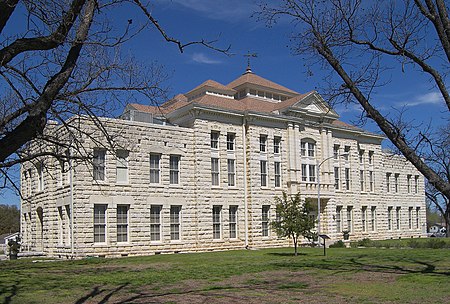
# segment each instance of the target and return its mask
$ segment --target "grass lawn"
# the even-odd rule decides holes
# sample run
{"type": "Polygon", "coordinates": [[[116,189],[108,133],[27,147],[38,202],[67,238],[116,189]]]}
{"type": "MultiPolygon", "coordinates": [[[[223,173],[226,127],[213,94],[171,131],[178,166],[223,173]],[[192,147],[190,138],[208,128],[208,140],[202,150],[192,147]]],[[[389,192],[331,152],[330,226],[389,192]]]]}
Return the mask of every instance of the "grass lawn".
{"type": "Polygon", "coordinates": [[[450,303],[450,249],[438,249],[333,248],[327,250],[327,257],[320,248],[301,248],[299,257],[292,256],[293,248],[150,256],[115,259],[101,259],[97,258],[74,261],[59,261],[33,262],[27,259],[0,262],[0,303],[229,303],[450,303]]]}

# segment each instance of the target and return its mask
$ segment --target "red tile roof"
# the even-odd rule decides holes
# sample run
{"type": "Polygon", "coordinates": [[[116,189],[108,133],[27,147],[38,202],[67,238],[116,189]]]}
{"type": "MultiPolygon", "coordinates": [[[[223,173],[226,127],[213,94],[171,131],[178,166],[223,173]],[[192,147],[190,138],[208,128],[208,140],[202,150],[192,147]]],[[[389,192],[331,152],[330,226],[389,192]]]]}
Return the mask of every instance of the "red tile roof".
{"type": "Polygon", "coordinates": [[[204,87],[209,87],[214,88],[220,91],[228,92],[230,95],[234,95],[236,92],[235,90],[231,88],[217,82],[213,80],[207,80],[184,95],[189,95],[194,92],[204,87]]]}
{"type": "Polygon", "coordinates": [[[261,77],[251,72],[246,72],[238,78],[227,85],[227,87],[232,88],[234,89],[243,84],[248,83],[280,91],[284,91],[291,94],[298,94],[298,93],[285,87],[275,83],[271,81],[261,77]]]}

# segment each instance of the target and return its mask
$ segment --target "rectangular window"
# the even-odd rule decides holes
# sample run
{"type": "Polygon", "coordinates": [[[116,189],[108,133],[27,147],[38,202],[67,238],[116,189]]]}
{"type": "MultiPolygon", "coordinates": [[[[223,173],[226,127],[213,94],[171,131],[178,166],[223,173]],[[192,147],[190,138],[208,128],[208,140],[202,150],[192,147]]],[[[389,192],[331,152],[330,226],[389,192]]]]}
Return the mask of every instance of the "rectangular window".
{"type": "Polygon", "coordinates": [[[227,150],[230,151],[234,151],[235,149],[235,134],[233,133],[227,133],[227,150]]]}
{"type": "Polygon", "coordinates": [[[398,183],[399,179],[399,174],[395,174],[394,177],[394,182],[395,192],[397,193],[399,191],[399,187],[398,183]]]}
{"type": "Polygon", "coordinates": [[[363,165],[364,163],[364,152],[365,152],[364,150],[360,150],[359,153],[359,161],[360,165],[363,165]]]}
{"type": "Polygon", "coordinates": [[[274,162],[274,171],[275,183],[275,187],[281,187],[281,162],[274,162]]]}
{"type": "Polygon", "coordinates": [[[213,186],[219,186],[219,159],[217,158],[211,158],[211,182],[213,186]]]}
{"type": "Polygon", "coordinates": [[[162,206],[158,205],[151,205],[150,210],[150,240],[153,241],[160,241],[161,239],[161,214],[162,206]]]}
{"type": "Polygon", "coordinates": [[[400,215],[401,207],[396,207],[396,229],[399,230],[400,230],[400,226],[401,222],[400,222],[401,220],[400,215]]]}
{"type": "Polygon", "coordinates": [[[419,229],[420,227],[420,207],[416,207],[416,229],[419,229]]]}
{"type": "Polygon", "coordinates": [[[169,163],[170,175],[170,184],[179,184],[179,168],[180,156],[176,155],[170,155],[170,161],[169,159],[170,165],[169,163]]]}
{"type": "Polygon", "coordinates": [[[65,229],[64,229],[66,237],[65,238],[65,243],[66,245],[70,245],[71,243],[71,214],[70,205],[65,205],[65,212],[66,216],[65,217],[65,221],[63,224],[65,227],[65,229]]]}
{"type": "Polygon", "coordinates": [[[180,240],[180,236],[181,214],[181,206],[170,206],[170,236],[171,240],[180,240]]]}
{"type": "Polygon", "coordinates": [[[229,159],[227,160],[228,172],[228,186],[233,187],[235,186],[235,160],[233,159],[229,159]]]}
{"type": "Polygon", "coordinates": [[[128,183],[128,160],[129,152],[125,150],[120,150],[116,151],[116,182],[119,183],[128,183]]]}
{"type": "Polygon", "coordinates": [[[213,206],[213,239],[221,239],[221,227],[222,221],[221,214],[222,206],[213,206]]]}
{"type": "Polygon", "coordinates": [[[161,155],[159,154],[150,154],[150,183],[159,183],[160,181],[160,161],[161,155]]]}
{"type": "Polygon", "coordinates": [[[62,207],[58,207],[58,242],[61,246],[64,242],[64,227],[63,222],[64,224],[64,218],[63,209],[62,207]]]}
{"type": "Polygon", "coordinates": [[[310,157],[314,157],[315,155],[315,144],[313,143],[308,143],[308,156],[310,157]]]}
{"type": "Polygon", "coordinates": [[[340,180],[339,171],[339,167],[334,167],[334,177],[335,181],[334,185],[335,189],[339,189],[340,187],[340,180]]]}
{"type": "Polygon", "coordinates": [[[316,172],[316,166],[314,165],[310,165],[308,166],[309,170],[309,181],[311,182],[315,182],[316,180],[315,174],[316,172]]]}
{"type": "Polygon", "coordinates": [[[216,131],[211,131],[210,138],[210,143],[211,149],[218,149],[219,147],[219,137],[220,133],[216,131]]]}
{"type": "Polygon", "coordinates": [[[411,177],[412,177],[411,175],[407,175],[407,193],[410,193],[411,191],[411,177]]]}
{"type": "Polygon", "coordinates": [[[262,236],[269,236],[269,214],[270,206],[266,205],[264,206],[262,206],[262,236]]]}
{"type": "Polygon", "coordinates": [[[264,152],[268,151],[266,149],[267,139],[267,135],[260,135],[260,152],[264,152]]]}
{"type": "Polygon", "coordinates": [[[393,207],[388,207],[388,216],[387,214],[388,220],[388,230],[392,230],[392,211],[393,207]]]}
{"type": "Polygon", "coordinates": [[[230,206],[229,209],[229,228],[230,238],[232,239],[237,238],[237,214],[238,206],[230,206]]]}
{"type": "Polygon", "coordinates": [[[368,231],[367,230],[367,206],[362,206],[361,213],[362,230],[364,232],[368,231]]]}
{"type": "Polygon", "coordinates": [[[370,192],[373,192],[374,190],[374,176],[373,171],[369,171],[369,178],[370,192]]]}
{"type": "Polygon", "coordinates": [[[337,206],[336,209],[336,229],[337,233],[341,233],[342,231],[342,206],[337,206]]]}
{"type": "Polygon", "coordinates": [[[361,190],[360,188],[361,191],[365,191],[365,179],[364,170],[360,170],[360,186],[361,190]]]}
{"type": "Polygon", "coordinates": [[[94,207],[94,243],[105,243],[106,241],[106,215],[107,205],[101,204],[95,204],[94,207]]]}
{"type": "Polygon", "coordinates": [[[339,158],[339,150],[340,146],[338,145],[334,145],[333,150],[333,156],[335,160],[338,160],[339,158]]]}
{"type": "Polygon", "coordinates": [[[261,160],[260,163],[260,173],[261,187],[266,187],[267,185],[267,161],[263,160],[261,160]]]}
{"type": "Polygon", "coordinates": [[[306,156],[306,142],[301,142],[300,144],[301,156],[306,156]]]}
{"type": "Polygon", "coordinates": [[[128,225],[129,227],[128,220],[128,212],[129,208],[128,205],[118,205],[117,208],[117,242],[128,242],[128,225]]]}
{"type": "Polygon", "coordinates": [[[106,150],[102,149],[94,149],[93,154],[93,176],[94,180],[100,181],[104,181],[105,179],[105,168],[106,150]]]}
{"type": "Polygon", "coordinates": [[[345,168],[345,176],[346,190],[350,190],[350,170],[349,168],[345,168]]]}
{"type": "Polygon", "coordinates": [[[44,167],[42,162],[38,163],[36,167],[37,167],[38,183],[38,191],[43,191],[44,189],[44,167]]]}
{"type": "Polygon", "coordinates": [[[373,159],[374,151],[369,151],[368,158],[369,165],[373,165],[373,159]]]}
{"type": "Polygon", "coordinates": [[[353,207],[352,206],[348,206],[347,209],[347,229],[350,233],[351,232],[353,231],[352,226],[353,207]]]}
{"type": "Polygon", "coordinates": [[[389,192],[390,192],[390,179],[391,173],[386,173],[386,191],[389,192]]]}
{"type": "Polygon", "coordinates": [[[376,229],[376,206],[372,206],[371,209],[371,231],[375,231],[376,229]]]}
{"type": "Polygon", "coordinates": [[[413,207],[409,207],[408,210],[408,228],[411,229],[413,228],[412,218],[413,214],[413,207]]]}
{"type": "Polygon", "coordinates": [[[349,160],[350,148],[350,146],[345,146],[344,149],[344,158],[347,162],[349,160]]]}
{"type": "Polygon", "coordinates": [[[275,136],[274,139],[274,154],[278,154],[281,153],[281,137],[279,137],[275,136]]]}
{"type": "Polygon", "coordinates": [[[301,166],[302,170],[302,181],[307,181],[307,166],[306,164],[302,164],[301,166]]]}
{"type": "Polygon", "coordinates": [[[419,176],[416,175],[415,178],[415,193],[418,193],[418,186],[419,176]]]}

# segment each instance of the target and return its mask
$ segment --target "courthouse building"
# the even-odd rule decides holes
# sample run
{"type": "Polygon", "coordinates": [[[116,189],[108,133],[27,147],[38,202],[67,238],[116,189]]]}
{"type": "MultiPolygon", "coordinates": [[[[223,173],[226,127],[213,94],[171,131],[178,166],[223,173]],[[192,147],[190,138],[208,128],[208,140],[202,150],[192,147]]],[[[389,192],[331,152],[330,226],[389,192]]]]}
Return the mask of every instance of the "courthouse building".
{"type": "MultiPolygon", "coordinates": [[[[426,214],[423,176],[404,158],[384,152],[380,146],[384,137],[341,122],[338,115],[316,91],[301,94],[259,76],[248,69],[245,73],[227,85],[208,80],[185,94],[180,94],[159,106],[128,104],[121,118],[100,118],[104,132],[91,120],[84,117],[73,117],[66,122],[82,129],[78,139],[83,149],[67,149],[67,155],[87,157],[90,161],[60,161],[49,156],[22,165],[21,235],[25,248],[52,256],[66,257],[143,255],[165,253],[286,246],[291,242],[287,239],[279,238],[271,228],[270,222],[276,219],[274,198],[284,191],[289,194],[300,193],[302,199],[316,207],[313,217],[320,211],[320,231],[335,241],[343,239],[343,231],[349,231],[350,240],[423,237],[425,233],[426,214]],[[320,186],[320,210],[316,206],[320,186]]],[[[51,124],[46,132],[59,135],[61,141],[68,141],[64,126],[51,124]]],[[[53,147],[31,143],[30,149],[49,149],[53,147]]]]}

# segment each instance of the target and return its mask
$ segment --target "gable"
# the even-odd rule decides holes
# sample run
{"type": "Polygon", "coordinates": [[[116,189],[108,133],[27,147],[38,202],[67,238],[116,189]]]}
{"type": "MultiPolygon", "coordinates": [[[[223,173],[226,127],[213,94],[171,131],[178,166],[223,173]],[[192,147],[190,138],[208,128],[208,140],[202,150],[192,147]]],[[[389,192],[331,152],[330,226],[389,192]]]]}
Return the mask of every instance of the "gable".
{"type": "Polygon", "coordinates": [[[318,93],[314,91],[300,99],[285,110],[289,112],[296,112],[300,114],[316,116],[326,116],[329,118],[337,119],[339,116],[326,102],[318,93]]]}

